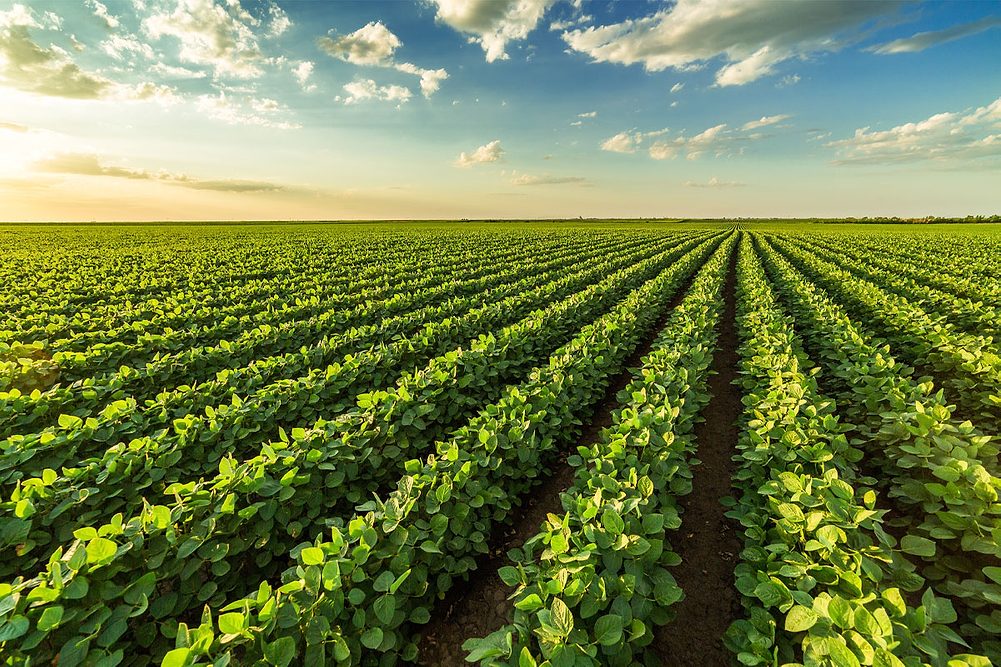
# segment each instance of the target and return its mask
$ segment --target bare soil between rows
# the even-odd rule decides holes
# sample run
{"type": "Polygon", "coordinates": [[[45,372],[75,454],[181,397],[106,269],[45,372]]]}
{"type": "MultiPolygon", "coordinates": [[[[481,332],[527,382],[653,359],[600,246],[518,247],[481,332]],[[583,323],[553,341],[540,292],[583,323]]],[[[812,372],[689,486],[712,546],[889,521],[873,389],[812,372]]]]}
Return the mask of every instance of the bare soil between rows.
{"type": "Polygon", "coordinates": [[[731,623],[743,615],[739,595],[734,586],[734,571],[742,547],[739,524],[726,517],[722,499],[731,495],[731,481],[738,464],[733,460],[738,438],[738,420],[743,408],[739,390],[733,383],[737,376],[738,340],[735,323],[735,251],[731,259],[724,290],[724,306],[709,384],[711,399],[703,412],[704,421],[696,426],[697,458],[702,462],[693,468],[693,492],[679,499],[682,523],[678,532],[670,536],[671,543],[682,562],[671,570],[686,597],[674,606],[675,620],[655,630],[654,650],[666,667],[719,667],[734,664],[733,654],[724,647],[722,639],[731,623]]]}

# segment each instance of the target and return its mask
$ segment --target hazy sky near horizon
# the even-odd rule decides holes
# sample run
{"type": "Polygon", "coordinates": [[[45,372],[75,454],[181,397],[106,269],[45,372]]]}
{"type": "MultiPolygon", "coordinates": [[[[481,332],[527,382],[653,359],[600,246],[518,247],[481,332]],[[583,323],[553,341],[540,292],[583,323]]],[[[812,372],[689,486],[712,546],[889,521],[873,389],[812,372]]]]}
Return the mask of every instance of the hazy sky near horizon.
{"type": "Polygon", "coordinates": [[[1001,3],[825,0],[417,0],[413,2],[268,0],[0,0],[0,220],[120,220],[528,217],[955,215],[1001,213],[1001,3]]]}

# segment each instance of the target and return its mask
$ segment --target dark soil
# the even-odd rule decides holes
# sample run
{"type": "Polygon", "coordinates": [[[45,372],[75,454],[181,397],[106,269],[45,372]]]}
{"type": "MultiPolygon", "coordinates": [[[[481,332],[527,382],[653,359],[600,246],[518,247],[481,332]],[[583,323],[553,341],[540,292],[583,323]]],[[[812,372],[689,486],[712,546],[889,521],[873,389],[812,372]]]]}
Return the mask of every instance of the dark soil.
{"type": "Polygon", "coordinates": [[[650,349],[674,308],[680,302],[694,278],[694,273],[678,291],[645,339],[626,361],[623,371],[613,378],[602,399],[596,406],[579,439],[573,446],[560,451],[549,467],[551,474],[540,485],[536,486],[518,509],[516,518],[510,526],[504,526],[503,534],[491,536],[490,557],[479,564],[473,579],[455,586],[435,610],[420,642],[419,663],[426,666],[445,667],[468,665],[462,645],[466,639],[484,637],[511,621],[513,608],[507,597],[514,590],[503,582],[497,574],[500,567],[510,564],[506,554],[536,534],[548,513],[562,514],[561,494],[573,484],[575,469],[565,461],[580,446],[589,446],[599,440],[602,430],[612,424],[614,410],[620,405],[616,395],[627,386],[633,377],[632,369],[637,368],[650,349]]]}
{"type": "Polygon", "coordinates": [[[721,499],[731,494],[731,478],[737,467],[731,456],[735,455],[738,436],[737,421],[742,410],[739,389],[732,383],[737,376],[738,340],[735,325],[735,275],[736,253],[734,253],[724,289],[725,303],[709,384],[712,397],[703,414],[705,421],[696,427],[697,458],[702,462],[694,470],[692,492],[680,499],[682,526],[671,542],[682,561],[672,572],[685,593],[685,598],[675,605],[676,620],[656,630],[653,647],[666,667],[714,667],[734,664],[734,656],[723,645],[722,638],[731,623],[743,614],[738,593],[734,587],[734,571],[741,549],[740,526],[726,517],[721,499]]]}

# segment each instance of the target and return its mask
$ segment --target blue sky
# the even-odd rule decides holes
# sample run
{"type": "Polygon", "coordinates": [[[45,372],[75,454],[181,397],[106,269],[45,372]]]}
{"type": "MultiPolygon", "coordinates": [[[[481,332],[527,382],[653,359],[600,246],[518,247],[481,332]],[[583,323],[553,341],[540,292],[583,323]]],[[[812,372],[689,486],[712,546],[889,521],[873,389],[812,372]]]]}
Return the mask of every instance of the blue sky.
{"type": "Polygon", "coordinates": [[[0,219],[285,219],[475,217],[958,215],[1001,212],[1001,3],[751,0],[617,1],[571,0],[422,0],[418,2],[237,0],[0,1],[0,219]]]}

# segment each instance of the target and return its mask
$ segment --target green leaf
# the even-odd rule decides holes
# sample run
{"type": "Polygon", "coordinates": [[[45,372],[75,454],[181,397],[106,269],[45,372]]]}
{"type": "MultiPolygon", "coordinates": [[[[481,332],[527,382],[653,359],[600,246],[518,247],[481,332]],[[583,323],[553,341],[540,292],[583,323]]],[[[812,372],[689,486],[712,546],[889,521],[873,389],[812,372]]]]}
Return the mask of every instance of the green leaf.
{"type": "Polygon", "coordinates": [[[515,567],[511,566],[504,566],[498,569],[498,574],[501,580],[508,586],[517,586],[521,581],[519,570],[515,567]]]}
{"type": "Polygon", "coordinates": [[[64,608],[58,604],[50,607],[45,608],[37,623],[37,629],[44,632],[54,629],[58,626],[63,616],[64,608]]]}
{"type": "Polygon", "coordinates": [[[907,535],[902,538],[900,545],[902,550],[906,553],[926,558],[934,557],[936,550],[935,543],[931,540],[922,537],[911,535],[907,535]]]}
{"type": "Polygon", "coordinates": [[[325,556],[323,550],[318,547],[306,547],[300,553],[300,557],[303,563],[307,565],[319,565],[323,563],[325,556]]]}
{"type": "Polygon", "coordinates": [[[1001,584],[1001,567],[992,566],[988,566],[983,568],[983,572],[985,576],[991,580],[996,583],[1001,584]]]}
{"type": "Polygon", "coordinates": [[[225,634],[238,634],[242,632],[244,628],[245,618],[244,614],[236,612],[222,614],[219,618],[219,631],[225,634]]]}
{"type": "Polygon", "coordinates": [[[389,593],[393,594],[397,592],[400,587],[407,579],[411,573],[411,569],[408,569],[399,575],[389,587],[389,593]]]}
{"type": "Polygon", "coordinates": [[[190,664],[190,648],[177,648],[168,652],[165,656],[161,664],[161,667],[184,667],[190,664]]]}
{"type": "Polygon", "coordinates": [[[610,508],[604,511],[602,515],[602,524],[608,532],[614,535],[618,535],[622,533],[624,529],[624,522],[621,516],[614,510],[610,508]]]}
{"type": "Polygon", "coordinates": [[[384,633],[382,629],[378,627],[374,627],[369,629],[361,635],[361,641],[364,646],[370,649],[377,649],[383,641],[384,633]]]}
{"type": "Polygon", "coordinates": [[[519,667],[537,667],[537,662],[529,650],[527,646],[524,646],[519,655],[519,667]]]}
{"type": "Polygon", "coordinates": [[[554,598],[551,607],[552,620],[555,628],[564,636],[568,636],[572,632],[574,625],[574,621],[573,614],[565,603],[559,598],[554,598]]]}
{"type": "Polygon", "coordinates": [[[791,608],[786,617],[785,626],[786,630],[792,632],[799,632],[808,630],[816,624],[819,617],[813,610],[801,605],[796,605],[791,608]]]}
{"type": "Polygon", "coordinates": [[[501,629],[481,639],[471,639],[464,642],[462,648],[470,652],[466,658],[466,662],[479,662],[490,658],[505,657],[510,656],[512,649],[512,631],[501,629]]]}
{"type": "Polygon", "coordinates": [[[388,626],[392,623],[396,610],[396,599],[391,595],[384,595],[375,600],[374,606],[374,610],[377,617],[382,623],[388,626]]]}
{"type": "Polygon", "coordinates": [[[118,547],[116,543],[105,538],[95,537],[88,542],[86,548],[88,564],[101,564],[110,560],[115,556],[118,547]]]}
{"type": "Polygon", "coordinates": [[[873,667],[905,667],[905,663],[895,656],[889,651],[883,648],[876,647],[873,662],[873,667]]]}
{"type": "Polygon", "coordinates": [[[29,620],[24,615],[15,615],[4,623],[0,625],[0,641],[7,641],[19,638],[26,633],[30,626],[29,620]]]}
{"type": "Polygon", "coordinates": [[[282,637],[273,642],[265,644],[264,652],[266,660],[271,664],[277,667],[287,667],[295,657],[296,653],[296,645],[295,640],[291,637],[282,637]]]}
{"type": "Polygon", "coordinates": [[[534,611],[544,606],[542,601],[538,594],[532,593],[513,604],[518,609],[524,611],[534,611]]]}
{"type": "Polygon", "coordinates": [[[595,639],[598,643],[606,646],[610,646],[619,643],[622,637],[622,631],[623,627],[622,618],[617,615],[612,614],[601,617],[595,624],[595,639]]]}
{"type": "Polygon", "coordinates": [[[901,618],[906,614],[907,606],[905,601],[898,588],[890,588],[882,592],[881,596],[886,603],[884,606],[888,608],[892,616],[896,618],[901,618]]]}
{"type": "Polygon", "coordinates": [[[843,629],[848,629],[854,626],[854,617],[852,604],[840,597],[834,597],[830,602],[828,606],[828,613],[832,621],[839,627],[843,629]]]}

